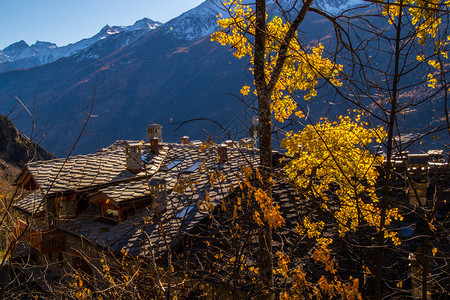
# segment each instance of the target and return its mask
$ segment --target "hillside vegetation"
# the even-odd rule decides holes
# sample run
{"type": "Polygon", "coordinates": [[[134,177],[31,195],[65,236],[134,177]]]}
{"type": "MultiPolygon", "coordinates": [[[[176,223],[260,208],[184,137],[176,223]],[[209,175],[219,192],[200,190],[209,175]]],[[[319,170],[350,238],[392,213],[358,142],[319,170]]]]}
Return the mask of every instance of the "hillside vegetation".
{"type": "Polygon", "coordinates": [[[7,194],[12,191],[12,183],[22,167],[28,162],[32,160],[44,160],[53,158],[54,156],[43,148],[32,141],[17,129],[7,116],[0,115],[0,193],[7,194]]]}

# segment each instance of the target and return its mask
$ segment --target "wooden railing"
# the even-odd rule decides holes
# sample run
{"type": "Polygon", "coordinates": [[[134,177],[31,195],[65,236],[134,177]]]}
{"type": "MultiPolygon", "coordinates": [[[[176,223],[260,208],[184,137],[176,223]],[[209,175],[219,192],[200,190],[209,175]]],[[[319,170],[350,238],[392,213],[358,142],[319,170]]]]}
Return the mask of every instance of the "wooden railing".
{"type": "Polygon", "coordinates": [[[21,240],[26,242],[44,254],[65,249],[65,244],[64,235],[56,229],[42,230],[37,230],[28,225],[28,228],[26,223],[19,219],[15,223],[14,238],[21,240]]]}

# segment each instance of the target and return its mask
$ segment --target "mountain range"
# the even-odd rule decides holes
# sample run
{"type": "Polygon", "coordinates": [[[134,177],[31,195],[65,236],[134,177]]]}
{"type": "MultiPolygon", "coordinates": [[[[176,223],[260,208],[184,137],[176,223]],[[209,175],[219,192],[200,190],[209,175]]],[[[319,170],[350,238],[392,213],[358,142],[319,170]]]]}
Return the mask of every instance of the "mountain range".
{"type": "MultiPolygon", "coordinates": [[[[105,26],[96,36],[59,48],[49,42],[39,42],[31,46],[22,41],[5,48],[0,55],[4,60],[0,65],[0,113],[7,114],[24,133],[29,134],[32,128],[45,136],[42,145],[57,156],[64,156],[71,148],[78,136],[92,104],[94,108],[86,130],[78,143],[74,153],[88,153],[109,145],[117,139],[143,139],[147,123],[160,123],[163,127],[163,141],[178,141],[180,136],[187,135],[194,139],[205,139],[207,135],[226,137],[220,127],[206,119],[219,122],[237,138],[246,136],[246,128],[251,126],[254,113],[245,107],[254,103],[244,103],[236,97],[243,84],[253,82],[248,70],[249,60],[245,58],[239,60],[232,56],[232,49],[210,41],[210,34],[217,29],[217,15],[225,13],[218,5],[209,0],[164,24],[147,19],[141,20],[129,27],[105,26]],[[33,119],[25,109],[24,105],[33,110],[33,119]]],[[[327,35],[334,33],[333,25],[318,16],[308,14],[301,28],[308,28],[307,38],[326,42],[327,35]]],[[[336,0],[319,0],[316,5],[335,13],[357,4],[359,0],[350,1],[336,0]]],[[[269,0],[268,12],[274,14],[278,6],[269,0]]],[[[326,112],[329,106],[321,104],[315,109],[326,112]]],[[[279,1],[289,8],[295,0],[279,1]]]]}
{"type": "Polygon", "coordinates": [[[103,28],[96,35],[59,48],[56,44],[50,42],[36,41],[35,44],[29,45],[23,40],[12,44],[0,51],[0,72],[17,69],[26,68],[53,62],[64,57],[69,57],[105,39],[112,37],[117,38],[113,35],[121,34],[120,38],[123,43],[119,46],[124,46],[144,35],[149,31],[155,29],[162,23],[153,21],[146,18],[136,21],[132,26],[112,26],[107,25],[103,28]]]}

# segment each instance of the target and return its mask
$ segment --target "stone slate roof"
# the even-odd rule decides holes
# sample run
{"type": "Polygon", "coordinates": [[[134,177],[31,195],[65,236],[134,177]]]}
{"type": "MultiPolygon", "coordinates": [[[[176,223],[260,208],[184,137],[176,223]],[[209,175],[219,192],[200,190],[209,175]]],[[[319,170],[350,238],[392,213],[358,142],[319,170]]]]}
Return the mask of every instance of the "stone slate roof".
{"type": "MultiPolygon", "coordinates": [[[[149,181],[145,178],[135,181],[130,181],[124,182],[106,187],[99,190],[99,192],[103,193],[107,198],[111,199],[118,204],[131,201],[134,199],[149,197],[152,195],[149,189],[149,181]]],[[[150,185],[157,184],[156,180],[152,179],[150,181],[150,185]]]]}
{"type": "MultiPolygon", "coordinates": [[[[56,159],[31,163],[27,166],[28,170],[38,185],[41,190],[49,195],[57,193],[87,189],[117,181],[139,178],[146,176],[144,172],[134,174],[125,168],[125,158],[124,148],[119,145],[114,145],[104,151],[93,154],[73,156],[66,159],[56,159]]],[[[165,147],[161,147],[159,155],[152,155],[149,150],[143,149],[143,155],[146,155],[149,161],[147,165],[147,172],[154,172],[166,153],[165,147]]]]}
{"type": "Polygon", "coordinates": [[[21,200],[15,203],[13,207],[17,209],[21,210],[29,214],[30,215],[35,215],[39,214],[44,213],[45,209],[44,208],[44,203],[40,191],[36,191],[38,192],[34,192],[21,200]]]}
{"type": "MultiPolygon", "coordinates": [[[[218,206],[230,193],[230,185],[238,187],[238,179],[235,175],[240,172],[240,167],[246,165],[255,167],[259,159],[259,150],[228,148],[228,161],[222,165],[218,165],[217,149],[213,148],[200,151],[198,147],[190,145],[170,144],[163,144],[164,153],[163,160],[157,163],[159,167],[156,172],[149,172],[146,178],[115,184],[99,189],[115,201],[129,201],[149,195],[147,178],[161,178],[166,181],[168,195],[166,211],[161,215],[161,220],[166,236],[166,242],[162,238],[159,220],[155,217],[151,206],[139,209],[122,222],[106,222],[100,215],[99,211],[92,207],[79,215],[74,219],[67,220],[61,225],[61,229],[74,235],[88,240],[102,247],[117,251],[124,250],[136,256],[161,255],[164,251],[165,242],[172,246],[209,214],[199,209],[198,202],[203,200],[207,191],[210,198],[209,202],[214,207],[218,206]],[[206,175],[205,168],[211,172],[218,170],[225,175],[225,180],[211,186],[210,177],[206,175]],[[191,186],[187,185],[183,193],[179,194],[174,190],[176,181],[183,178],[188,179],[192,182],[191,186]],[[169,170],[170,163],[176,160],[180,162],[169,170]],[[190,168],[200,162],[203,163],[196,168],[190,168]]],[[[153,159],[148,165],[154,165],[157,160],[153,159]]]]}
{"type": "MultiPolygon", "coordinates": [[[[69,158],[65,166],[61,170],[63,159],[33,164],[28,168],[42,189],[47,187],[51,193],[65,192],[76,190],[88,190],[95,186],[99,187],[93,192],[102,192],[109,198],[119,203],[150,196],[147,182],[153,178],[164,179],[168,191],[167,208],[159,220],[155,217],[152,206],[138,209],[121,222],[111,222],[101,217],[100,209],[94,205],[74,218],[65,220],[60,227],[64,231],[89,241],[101,247],[117,251],[125,250],[130,254],[143,257],[154,255],[158,257],[165,252],[165,242],[172,247],[210,214],[200,209],[198,203],[203,201],[207,192],[210,197],[210,203],[214,209],[220,205],[224,199],[230,195],[230,185],[237,189],[239,180],[237,176],[242,166],[257,167],[259,160],[259,149],[246,149],[228,148],[228,160],[223,164],[218,164],[217,149],[211,148],[201,152],[198,146],[163,143],[160,147],[160,153],[156,156],[144,149],[143,154],[146,158],[147,171],[134,174],[125,169],[125,153],[120,144],[99,153],[69,158]],[[217,170],[226,176],[224,181],[211,186],[210,177],[205,174],[217,170]],[[179,195],[174,189],[177,181],[185,178],[194,183],[179,195]],[[51,186],[52,175],[57,173],[61,168],[55,187],[51,186]],[[160,222],[164,228],[166,240],[162,240],[160,222]],[[190,168],[200,162],[203,164],[196,168],[190,168]]],[[[274,198],[280,206],[287,223],[297,223],[300,214],[293,202],[293,192],[276,182],[273,192],[274,198]]],[[[28,197],[17,203],[16,207],[31,214],[33,206],[37,208],[42,201],[42,197],[36,196],[32,198],[28,197]]],[[[42,195],[39,190],[35,195],[42,195]]],[[[40,212],[44,207],[42,202],[40,212]]]]}

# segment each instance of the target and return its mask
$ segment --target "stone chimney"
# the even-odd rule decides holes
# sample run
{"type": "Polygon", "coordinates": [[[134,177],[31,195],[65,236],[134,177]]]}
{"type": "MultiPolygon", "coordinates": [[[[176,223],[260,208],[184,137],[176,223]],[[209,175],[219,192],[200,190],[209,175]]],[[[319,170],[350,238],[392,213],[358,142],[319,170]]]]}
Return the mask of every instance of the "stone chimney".
{"type": "Polygon", "coordinates": [[[158,178],[154,178],[149,181],[150,190],[152,194],[154,199],[153,204],[154,212],[159,215],[160,214],[166,210],[167,206],[167,193],[166,182],[164,179],[158,178]]]}
{"type": "Polygon", "coordinates": [[[228,159],[227,150],[228,146],[226,144],[222,144],[218,146],[218,162],[221,164],[225,163],[228,159]]]}
{"type": "Polygon", "coordinates": [[[224,142],[222,143],[228,146],[228,147],[233,148],[234,146],[234,142],[231,140],[227,140],[224,142]]]}
{"type": "Polygon", "coordinates": [[[148,141],[150,142],[151,139],[155,137],[162,141],[162,126],[158,124],[151,124],[147,126],[147,131],[148,141]]]}
{"type": "Polygon", "coordinates": [[[151,137],[153,138],[149,139],[150,146],[150,150],[153,154],[158,155],[159,153],[159,138],[155,137],[151,137]]]}
{"type": "Polygon", "coordinates": [[[443,150],[430,150],[426,153],[429,155],[429,162],[444,162],[443,150]]]}
{"type": "Polygon", "coordinates": [[[251,138],[244,138],[239,141],[239,147],[242,148],[254,148],[255,146],[255,141],[251,138]]]}
{"type": "Polygon", "coordinates": [[[143,165],[142,161],[141,144],[139,143],[126,143],[124,144],[126,156],[126,169],[134,173],[139,173],[142,169],[142,165],[143,165]]]}
{"type": "Polygon", "coordinates": [[[185,136],[181,137],[181,144],[189,144],[189,137],[188,136],[185,136]]]}

